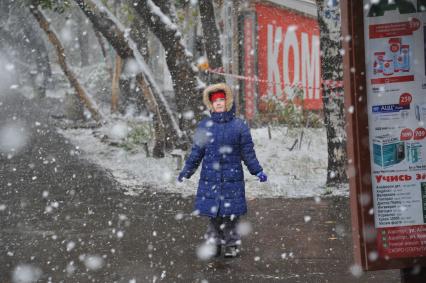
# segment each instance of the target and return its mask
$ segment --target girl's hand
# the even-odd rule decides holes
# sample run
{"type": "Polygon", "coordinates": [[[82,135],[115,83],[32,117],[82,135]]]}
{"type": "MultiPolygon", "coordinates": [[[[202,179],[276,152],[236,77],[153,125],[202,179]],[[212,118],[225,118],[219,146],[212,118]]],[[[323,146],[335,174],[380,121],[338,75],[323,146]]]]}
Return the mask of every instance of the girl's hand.
{"type": "Polygon", "coordinates": [[[178,175],[177,180],[179,182],[183,182],[184,174],[182,172],[178,175]]]}
{"type": "Polygon", "coordinates": [[[267,175],[262,171],[257,174],[256,175],[259,179],[260,182],[266,182],[267,180],[267,175]]]}

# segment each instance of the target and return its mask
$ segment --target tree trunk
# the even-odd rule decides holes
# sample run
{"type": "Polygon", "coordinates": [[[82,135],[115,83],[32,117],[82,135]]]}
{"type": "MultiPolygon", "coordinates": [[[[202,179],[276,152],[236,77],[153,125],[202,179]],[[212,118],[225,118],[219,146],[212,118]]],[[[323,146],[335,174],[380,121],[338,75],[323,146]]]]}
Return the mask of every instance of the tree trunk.
{"type": "MultiPolygon", "coordinates": [[[[156,138],[164,142],[162,144],[158,143],[154,146],[153,152],[153,156],[159,156],[164,157],[165,139],[165,134],[164,127],[159,123],[154,123],[154,129],[156,138]]],[[[143,74],[139,74],[135,77],[138,83],[141,87],[142,92],[145,93],[150,93],[151,91],[150,87],[148,85],[142,75],[143,74]]],[[[161,116],[159,112],[154,112],[154,116],[153,119],[160,120],[161,120],[161,116]]]]}
{"type": "Polygon", "coordinates": [[[118,108],[119,94],[119,83],[122,67],[122,61],[121,57],[117,54],[116,56],[115,63],[115,67],[112,82],[112,87],[111,106],[111,111],[112,113],[116,112],[118,108]]]}
{"type": "MultiPolygon", "coordinates": [[[[141,90],[134,87],[133,78],[126,76],[122,76],[120,83],[120,89],[121,93],[119,111],[123,114],[127,108],[131,103],[136,104],[138,113],[146,103],[146,102],[140,94],[141,90]]],[[[134,16],[130,28],[130,36],[137,46],[137,48],[146,62],[148,58],[148,40],[147,35],[148,29],[141,21],[139,16],[134,16]]],[[[166,133],[166,149],[170,149],[167,145],[170,144],[173,148],[173,142],[168,143],[168,140],[172,141],[174,139],[169,135],[174,133],[170,130],[168,134],[166,130],[166,133]]],[[[133,1],[129,1],[130,4],[133,4],[133,1]]]]}
{"type": "Polygon", "coordinates": [[[56,50],[58,57],[58,61],[64,73],[74,88],[78,96],[82,102],[90,112],[95,120],[98,121],[101,119],[101,115],[87,96],[84,89],[83,89],[74,73],[68,66],[65,55],[63,47],[58,37],[50,27],[49,23],[41,11],[37,7],[36,5],[30,5],[30,11],[33,15],[41,27],[45,32],[49,40],[52,44],[56,50]]]}
{"type": "MultiPolygon", "coordinates": [[[[112,19],[112,15],[108,15],[104,7],[100,13],[96,4],[89,0],[74,0],[77,4],[92,22],[95,29],[102,33],[102,34],[109,42],[113,47],[119,56],[124,60],[135,60],[134,50],[129,45],[124,34],[112,19]]],[[[145,76],[140,72],[136,77],[138,83],[143,91],[142,91],[148,102],[149,109],[154,115],[153,119],[155,131],[155,143],[153,156],[159,158],[164,156],[164,125],[156,99],[151,89],[146,82],[145,76]]]]}
{"type": "Polygon", "coordinates": [[[135,42],[139,51],[146,61],[149,58],[150,54],[149,55],[148,36],[148,27],[147,27],[139,16],[135,16],[131,24],[130,31],[130,35],[131,37],[135,42]]]}
{"type": "MultiPolygon", "coordinates": [[[[140,16],[136,15],[138,16],[135,16],[131,25],[130,34],[131,37],[135,42],[139,51],[146,61],[148,61],[149,57],[148,34],[148,27],[145,25],[140,16]]],[[[170,136],[170,132],[166,131],[165,136],[165,141],[166,141],[165,145],[167,150],[171,150],[174,146],[174,145],[170,136]]]]}
{"type": "MultiPolygon", "coordinates": [[[[327,186],[335,186],[348,181],[346,172],[347,160],[346,145],[345,118],[343,94],[343,87],[332,89],[328,88],[323,85],[323,103],[324,117],[327,135],[328,153],[327,186]]],[[[339,81],[343,81],[343,60],[340,51],[342,47],[341,43],[340,16],[340,3],[333,7],[327,5],[328,2],[332,3],[331,1],[317,0],[318,18],[320,30],[320,50],[322,50],[321,67],[323,81],[328,80],[339,81]]]]}
{"type": "MultiPolygon", "coordinates": [[[[154,120],[154,123],[159,123],[158,129],[163,132],[159,135],[165,137],[164,131],[171,133],[175,145],[183,141],[186,141],[179,128],[162,94],[156,86],[155,82],[146,65],[143,60],[142,56],[138,51],[136,45],[125,37],[125,32],[109,13],[106,7],[99,7],[90,0],[74,0],[92,22],[95,28],[103,34],[123,60],[135,60],[140,68],[140,72],[136,76],[137,81],[140,86],[148,104],[149,109],[158,119],[154,120]]],[[[157,137],[155,142],[163,144],[155,147],[164,149],[164,139],[157,137]]]]}
{"type": "Polygon", "coordinates": [[[180,115],[179,124],[181,129],[190,132],[195,128],[195,124],[192,119],[185,119],[185,113],[189,111],[194,112],[194,120],[200,120],[202,116],[202,112],[204,108],[201,97],[201,90],[198,82],[197,74],[192,63],[192,57],[187,51],[181,40],[183,35],[178,31],[176,18],[173,12],[174,8],[172,1],[160,0],[156,0],[155,3],[151,0],[142,0],[134,8],[144,21],[145,23],[160,41],[165,50],[167,65],[171,74],[176,101],[177,109],[180,115]],[[165,21],[169,18],[170,22],[165,21]]]}
{"type": "MultiPolygon", "coordinates": [[[[215,16],[214,12],[214,8],[212,0],[200,0],[199,3],[200,16],[202,25],[203,33],[203,43],[205,47],[206,52],[209,65],[209,68],[214,69],[221,68],[223,67],[222,60],[222,50],[220,40],[220,34],[216,24],[215,16]]],[[[224,77],[213,73],[209,73],[209,83],[214,83],[225,82],[224,77]]]]}
{"type": "Polygon", "coordinates": [[[35,85],[37,89],[36,91],[41,99],[42,98],[45,97],[46,89],[51,87],[52,74],[50,62],[47,49],[45,43],[43,39],[40,35],[34,28],[32,24],[26,21],[23,21],[22,26],[23,31],[31,46],[31,49],[34,49],[35,53],[32,57],[33,57],[37,68],[37,75],[35,85]],[[39,76],[43,76],[42,80],[39,76]]]}

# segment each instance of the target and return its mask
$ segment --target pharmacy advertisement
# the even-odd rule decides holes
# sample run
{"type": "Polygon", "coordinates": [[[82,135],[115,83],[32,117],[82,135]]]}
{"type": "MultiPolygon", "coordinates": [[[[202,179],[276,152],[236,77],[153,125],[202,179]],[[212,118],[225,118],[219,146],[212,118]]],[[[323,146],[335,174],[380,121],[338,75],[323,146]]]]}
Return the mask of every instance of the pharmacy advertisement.
{"type": "Polygon", "coordinates": [[[377,0],[374,5],[368,0],[364,0],[364,24],[369,134],[369,140],[371,156],[371,171],[375,226],[377,230],[377,250],[380,258],[402,258],[426,256],[426,104],[426,9],[416,1],[402,1],[404,5],[377,0]]]}

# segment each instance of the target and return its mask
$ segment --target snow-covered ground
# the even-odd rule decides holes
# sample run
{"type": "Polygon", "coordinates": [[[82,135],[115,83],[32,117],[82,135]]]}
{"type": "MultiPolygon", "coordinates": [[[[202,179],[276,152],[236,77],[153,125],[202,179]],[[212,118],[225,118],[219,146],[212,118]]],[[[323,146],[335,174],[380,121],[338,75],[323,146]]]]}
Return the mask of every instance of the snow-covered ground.
{"type": "MultiPolygon", "coordinates": [[[[270,140],[267,127],[251,130],[258,158],[268,177],[268,182],[264,183],[258,182],[257,178],[251,175],[245,167],[246,192],[247,198],[290,197],[311,197],[327,195],[348,195],[348,186],[329,189],[325,187],[327,162],[327,147],[325,129],[299,128],[291,129],[283,126],[271,128],[272,137],[270,140]],[[299,150],[299,144],[290,151],[296,139],[300,139],[302,129],[304,134],[302,144],[299,150]]],[[[83,152],[82,156],[110,171],[113,175],[127,190],[128,194],[137,194],[143,190],[150,189],[166,192],[179,193],[185,196],[195,195],[200,171],[199,169],[192,178],[181,183],[176,182],[176,178],[179,172],[176,159],[169,155],[161,159],[146,157],[143,148],[135,151],[128,151],[122,147],[113,146],[101,141],[100,135],[94,135],[94,131],[105,134],[111,137],[127,134],[129,119],[133,119],[132,124],[146,122],[146,118],[140,117],[138,118],[111,116],[108,103],[99,103],[99,107],[107,121],[102,128],[94,130],[90,129],[76,129],[58,130],[83,152]]],[[[101,67],[91,67],[80,69],[78,74],[87,79],[86,85],[90,93],[95,94],[99,89],[97,78],[105,77],[101,67]]],[[[66,81],[63,77],[62,81],[58,82],[54,90],[48,90],[47,96],[56,99],[63,103],[67,92],[73,93],[66,81]]],[[[55,77],[62,77],[59,68],[54,65],[54,71],[55,77]]],[[[30,99],[33,95],[30,88],[22,90],[30,99]]],[[[97,94],[98,98],[103,94],[97,94]]]]}
{"type": "MultiPolygon", "coordinates": [[[[255,145],[255,149],[259,160],[268,176],[268,182],[260,183],[255,176],[251,175],[245,167],[246,192],[247,198],[286,197],[306,197],[323,196],[326,192],[335,195],[348,195],[348,187],[329,190],[325,187],[327,162],[327,153],[325,129],[303,129],[304,135],[300,151],[297,147],[291,151],[289,149],[296,139],[300,139],[301,129],[289,129],[285,127],[273,127],[271,140],[268,135],[268,128],[258,128],[251,131],[255,145]]],[[[178,174],[176,159],[169,155],[161,159],[146,157],[142,147],[137,153],[132,153],[122,148],[109,145],[101,141],[99,137],[94,136],[91,129],[67,129],[60,132],[84,153],[81,155],[111,171],[114,177],[126,188],[129,194],[136,194],[142,190],[151,189],[166,192],[179,193],[185,196],[195,195],[199,177],[200,167],[191,179],[180,183],[175,180],[178,174]]],[[[96,131],[120,136],[120,131],[126,131],[121,121],[107,124],[96,131]]]]}
{"type": "MultiPolygon", "coordinates": [[[[325,129],[299,128],[290,129],[284,126],[271,128],[272,137],[270,140],[267,127],[255,129],[251,131],[255,145],[255,149],[260,162],[268,176],[268,182],[264,183],[258,182],[257,178],[251,175],[245,167],[246,192],[247,198],[288,197],[310,197],[327,195],[348,195],[348,186],[329,189],[325,188],[327,161],[327,146],[325,129]],[[296,139],[299,139],[303,129],[303,141],[299,150],[299,143],[293,150],[289,150],[293,145],[296,139]]],[[[113,175],[127,190],[128,194],[136,194],[142,190],[151,189],[166,192],[179,193],[185,196],[195,195],[198,183],[200,168],[190,179],[180,183],[175,180],[178,174],[177,165],[177,160],[170,155],[160,159],[145,156],[145,151],[141,148],[135,152],[130,152],[121,147],[113,146],[101,141],[100,135],[94,136],[94,131],[120,140],[120,135],[125,136],[129,130],[129,121],[134,124],[146,122],[146,118],[141,117],[137,118],[114,116],[109,115],[109,104],[104,101],[98,104],[107,121],[102,128],[94,130],[90,129],[74,129],[60,130],[61,133],[83,152],[82,156],[111,171],[113,175]]],[[[106,95],[99,92],[103,79],[106,75],[104,66],[91,66],[77,70],[93,99],[95,96],[98,100],[106,95]]],[[[54,91],[48,91],[47,96],[64,101],[65,92],[73,93],[67,84],[66,78],[61,79],[54,91]]],[[[61,72],[55,65],[54,72],[58,78],[62,77],[61,72]]]]}

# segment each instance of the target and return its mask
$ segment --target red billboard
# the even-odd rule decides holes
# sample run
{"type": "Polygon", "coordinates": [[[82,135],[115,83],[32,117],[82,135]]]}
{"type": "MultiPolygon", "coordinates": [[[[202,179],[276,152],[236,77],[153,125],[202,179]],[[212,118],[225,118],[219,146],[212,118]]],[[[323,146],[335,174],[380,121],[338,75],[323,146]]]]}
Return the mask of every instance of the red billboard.
{"type": "Polygon", "coordinates": [[[321,84],[320,51],[319,28],[317,20],[292,11],[263,4],[256,4],[258,42],[258,66],[259,88],[259,98],[266,97],[274,97],[284,101],[295,94],[295,87],[303,91],[303,104],[306,109],[322,109],[321,84]]]}

